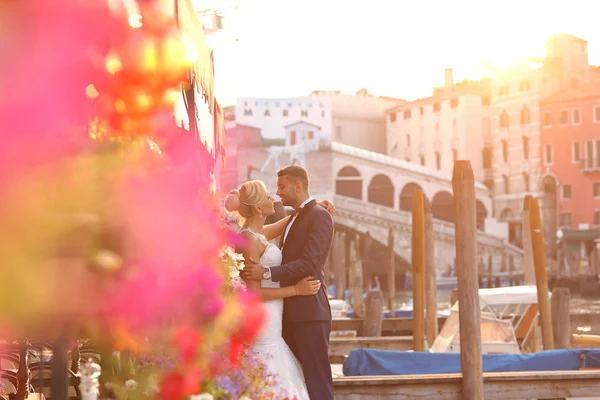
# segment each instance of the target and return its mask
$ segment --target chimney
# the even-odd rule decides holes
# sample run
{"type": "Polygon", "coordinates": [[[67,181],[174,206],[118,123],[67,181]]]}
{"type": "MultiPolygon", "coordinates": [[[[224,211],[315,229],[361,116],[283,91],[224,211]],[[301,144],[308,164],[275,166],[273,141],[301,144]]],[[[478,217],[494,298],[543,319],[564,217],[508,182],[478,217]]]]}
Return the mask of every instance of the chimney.
{"type": "Polygon", "coordinates": [[[453,90],[454,83],[453,80],[453,72],[452,68],[446,68],[445,70],[444,95],[449,95],[453,90]]]}

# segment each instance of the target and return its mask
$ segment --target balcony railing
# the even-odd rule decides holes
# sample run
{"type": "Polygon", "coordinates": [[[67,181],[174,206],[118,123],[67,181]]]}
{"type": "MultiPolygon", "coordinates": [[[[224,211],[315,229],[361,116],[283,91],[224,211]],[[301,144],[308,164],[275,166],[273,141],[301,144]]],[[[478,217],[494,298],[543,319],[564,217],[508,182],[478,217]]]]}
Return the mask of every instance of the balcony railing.
{"type": "Polygon", "coordinates": [[[596,172],[600,171],[600,157],[595,157],[597,158],[592,158],[582,159],[580,164],[581,166],[582,172],[596,172]]]}

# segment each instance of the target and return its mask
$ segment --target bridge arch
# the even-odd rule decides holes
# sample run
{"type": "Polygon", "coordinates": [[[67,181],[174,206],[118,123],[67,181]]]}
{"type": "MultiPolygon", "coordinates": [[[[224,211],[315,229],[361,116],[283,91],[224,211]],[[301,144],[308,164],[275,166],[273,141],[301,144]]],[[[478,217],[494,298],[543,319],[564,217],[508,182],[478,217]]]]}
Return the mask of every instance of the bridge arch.
{"type": "Polygon", "coordinates": [[[431,204],[432,214],[433,218],[439,219],[445,221],[453,223],[455,222],[454,208],[453,195],[446,191],[440,191],[434,195],[431,204]]]}
{"type": "Polygon", "coordinates": [[[410,182],[403,186],[400,194],[399,203],[400,210],[408,211],[412,211],[412,202],[414,191],[418,189],[422,191],[424,190],[418,183],[410,182]]]}
{"type": "Polygon", "coordinates": [[[359,171],[354,166],[345,166],[337,173],[335,184],[335,194],[341,195],[357,199],[362,201],[362,190],[363,182],[359,171]]]}
{"type": "Polygon", "coordinates": [[[481,200],[477,199],[476,200],[476,219],[477,229],[482,230],[484,230],[485,222],[486,217],[487,219],[488,213],[488,212],[485,206],[481,200]]]}
{"type": "Polygon", "coordinates": [[[500,215],[500,221],[507,222],[511,221],[514,217],[514,215],[511,209],[507,208],[503,210],[500,215]]]}
{"type": "Polygon", "coordinates": [[[394,207],[394,186],[391,179],[387,175],[383,174],[376,174],[371,180],[369,184],[368,191],[368,201],[372,203],[390,207],[394,207]]]}

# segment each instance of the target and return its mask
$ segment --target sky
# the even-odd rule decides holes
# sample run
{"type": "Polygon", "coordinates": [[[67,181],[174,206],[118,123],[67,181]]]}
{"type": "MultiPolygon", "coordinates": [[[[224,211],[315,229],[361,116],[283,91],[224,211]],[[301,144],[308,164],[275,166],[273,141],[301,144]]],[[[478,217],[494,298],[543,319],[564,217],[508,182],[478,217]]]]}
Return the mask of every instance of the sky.
{"type": "Polygon", "coordinates": [[[600,0],[501,0],[345,0],[195,0],[197,7],[214,7],[223,10],[225,29],[208,36],[209,44],[214,50],[216,96],[223,106],[235,104],[236,97],[272,97],[281,98],[307,95],[314,90],[340,90],[351,94],[364,87],[372,94],[410,100],[431,95],[432,87],[443,84],[444,68],[453,68],[455,80],[474,79],[490,75],[491,71],[484,63],[501,69],[509,67],[525,57],[540,57],[544,55],[546,39],[555,33],[568,33],[587,40],[590,63],[600,65],[600,25],[596,22],[600,11],[600,0]]]}

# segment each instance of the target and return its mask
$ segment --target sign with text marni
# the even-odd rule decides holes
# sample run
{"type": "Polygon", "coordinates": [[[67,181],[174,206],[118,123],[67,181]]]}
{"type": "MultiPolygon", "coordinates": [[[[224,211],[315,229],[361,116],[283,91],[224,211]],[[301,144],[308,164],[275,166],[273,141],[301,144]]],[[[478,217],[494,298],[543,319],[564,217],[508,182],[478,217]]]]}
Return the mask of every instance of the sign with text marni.
{"type": "Polygon", "coordinates": [[[330,98],[301,97],[297,98],[276,99],[272,98],[238,98],[236,106],[236,122],[238,127],[242,126],[259,130],[262,137],[266,143],[286,145],[291,146],[304,143],[309,147],[321,141],[332,141],[332,110],[330,98]]]}

